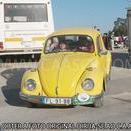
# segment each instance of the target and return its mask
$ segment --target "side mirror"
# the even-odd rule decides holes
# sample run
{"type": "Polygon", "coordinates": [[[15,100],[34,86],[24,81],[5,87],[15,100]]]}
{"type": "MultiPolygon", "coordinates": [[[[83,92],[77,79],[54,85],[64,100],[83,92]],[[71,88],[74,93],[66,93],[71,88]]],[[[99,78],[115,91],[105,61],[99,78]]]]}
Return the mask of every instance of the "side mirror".
{"type": "Polygon", "coordinates": [[[99,54],[102,55],[107,55],[107,51],[105,50],[100,50],[99,54]]]}

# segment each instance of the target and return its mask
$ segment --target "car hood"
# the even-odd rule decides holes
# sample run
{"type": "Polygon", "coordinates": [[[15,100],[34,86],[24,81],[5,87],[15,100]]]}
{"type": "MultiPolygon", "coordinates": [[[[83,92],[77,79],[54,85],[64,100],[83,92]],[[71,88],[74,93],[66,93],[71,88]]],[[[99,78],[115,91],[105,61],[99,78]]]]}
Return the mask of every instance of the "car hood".
{"type": "Polygon", "coordinates": [[[76,95],[75,92],[77,85],[78,82],[82,74],[85,70],[88,65],[93,61],[94,61],[94,56],[93,54],[83,53],[57,53],[55,54],[48,54],[43,56],[40,61],[38,68],[40,78],[43,89],[47,96],[52,97],[71,97],[75,95],[76,95]]]}

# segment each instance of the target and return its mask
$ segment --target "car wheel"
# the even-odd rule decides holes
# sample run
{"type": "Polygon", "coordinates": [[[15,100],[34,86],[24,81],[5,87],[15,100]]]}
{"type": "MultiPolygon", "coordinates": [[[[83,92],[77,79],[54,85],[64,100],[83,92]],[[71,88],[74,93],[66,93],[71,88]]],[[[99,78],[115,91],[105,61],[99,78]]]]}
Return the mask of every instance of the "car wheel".
{"type": "Polygon", "coordinates": [[[110,65],[110,70],[108,76],[107,77],[107,81],[110,81],[111,79],[111,67],[110,65]]]}
{"type": "Polygon", "coordinates": [[[111,79],[111,71],[107,77],[107,81],[110,81],[111,79]]]}
{"type": "Polygon", "coordinates": [[[94,106],[94,107],[99,108],[103,106],[103,95],[100,97],[95,99],[94,106]]]}

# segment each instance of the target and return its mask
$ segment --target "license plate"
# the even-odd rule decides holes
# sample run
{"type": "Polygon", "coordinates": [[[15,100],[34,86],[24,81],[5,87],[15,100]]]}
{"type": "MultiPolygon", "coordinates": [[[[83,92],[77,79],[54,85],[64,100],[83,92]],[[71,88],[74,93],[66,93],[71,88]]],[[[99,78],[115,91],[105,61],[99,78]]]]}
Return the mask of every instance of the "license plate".
{"type": "Polygon", "coordinates": [[[52,104],[65,105],[70,105],[71,103],[71,98],[45,98],[44,101],[45,104],[52,104]]]}

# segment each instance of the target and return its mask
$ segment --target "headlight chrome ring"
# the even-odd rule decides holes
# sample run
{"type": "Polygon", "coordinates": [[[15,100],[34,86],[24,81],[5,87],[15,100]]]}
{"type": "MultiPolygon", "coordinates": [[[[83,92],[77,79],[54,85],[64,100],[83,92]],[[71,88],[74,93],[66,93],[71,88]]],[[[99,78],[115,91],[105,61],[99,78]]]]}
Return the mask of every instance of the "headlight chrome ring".
{"type": "Polygon", "coordinates": [[[94,81],[93,80],[88,78],[89,79],[85,79],[82,83],[81,85],[84,90],[92,90],[94,87],[94,81]]]}
{"type": "Polygon", "coordinates": [[[30,91],[34,90],[36,88],[36,84],[35,80],[31,79],[30,79],[26,81],[25,84],[25,88],[30,91]]]}

